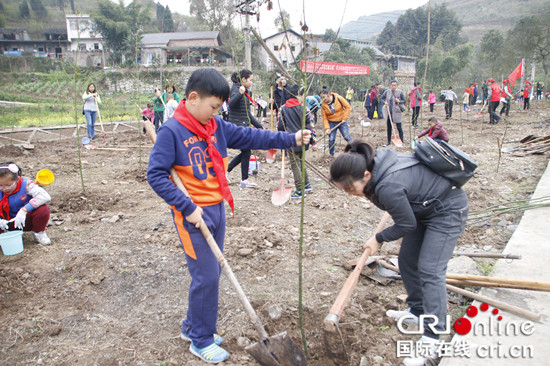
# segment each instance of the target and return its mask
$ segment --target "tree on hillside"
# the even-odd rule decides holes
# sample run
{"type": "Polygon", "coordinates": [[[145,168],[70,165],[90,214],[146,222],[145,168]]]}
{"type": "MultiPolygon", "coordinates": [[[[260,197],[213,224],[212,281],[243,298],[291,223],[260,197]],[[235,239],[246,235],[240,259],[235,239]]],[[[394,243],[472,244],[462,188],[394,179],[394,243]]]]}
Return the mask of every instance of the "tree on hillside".
{"type": "Polygon", "coordinates": [[[548,75],[549,72],[547,64],[550,58],[550,24],[548,20],[550,17],[550,5],[547,5],[543,10],[536,15],[524,17],[520,19],[509,33],[508,38],[513,47],[517,52],[518,56],[523,57],[533,57],[536,61],[541,63],[545,74],[548,75]]]}
{"type": "Polygon", "coordinates": [[[42,18],[42,19],[47,16],[47,10],[44,6],[41,0],[29,0],[30,4],[31,7],[37,18],[42,18]]]}
{"type": "Polygon", "coordinates": [[[111,51],[111,60],[116,63],[120,63],[124,54],[134,59],[136,54],[136,43],[139,43],[139,36],[138,31],[142,29],[149,21],[147,9],[138,4],[134,1],[127,6],[120,0],[117,5],[109,0],[98,0],[98,10],[92,15],[92,19],[97,29],[102,35],[106,45],[111,51]]]}
{"type": "Polygon", "coordinates": [[[336,33],[334,30],[329,28],[330,29],[326,29],[324,34],[322,38],[323,42],[333,42],[336,38],[336,33]]]}
{"type": "Polygon", "coordinates": [[[502,54],[504,43],[504,38],[501,32],[498,30],[491,29],[484,34],[480,42],[479,49],[478,58],[483,64],[487,65],[491,75],[495,75],[499,68],[502,63],[502,54]]]}
{"type": "Polygon", "coordinates": [[[19,9],[19,11],[21,18],[28,18],[30,15],[30,10],[28,4],[26,0],[23,0],[21,4],[20,2],[19,9]]]}
{"type": "Polygon", "coordinates": [[[156,15],[158,27],[161,32],[173,32],[175,29],[174,25],[174,21],[172,17],[172,14],[168,6],[165,7],[158,2],[157,1],[156,8],[156,15]]]}
{"type": "Polygon", "coordinates": [[[291,29],[290,16],[290,15],[287,11],[282,9],[278,14],[274,21],[274,24],[279,32],[283,32],[283,31],[291,29]]]}
{"type": "MultiPolygon", "coordinates": [[[[443,35],[434,42],[436,43],[430,49],[426,84],[423,88],[430,87],[435,89],[442,88],[448,88],[449,85],[454,84],[456,75],[470,64],[471,56],[473,52],[474,46],[469,43],[457,46],[450,51],[445,51],[443,44],[443,35]]],[[[421,80],[424,74],[426,59],[425,57],[418,61],[417,69],[417,79],[421,80]]]]}
{"type": "MultiPolygon", "coordinates": [[[[67,0],[57,0],[57,3],[60,10],[64,10],[65,6],[67,2],[67,0]]],[[[74,0],[69,0],[69,5],[70,3],[71,10],[73,14],[76,13],[75,9],[74,0]]]]}
{"type": "Polygon", "coordinates": [[[201,23],[207,26],[209,30],[220,30],[222,29],[231,23],[235,13],[235,7],[232,0],[190,0],[190,14],[198,18],[201,23]]]}
{"type": "MultiPolygon", "coordinates": [[[[426,54],[428,19],[428,9],[422,7],[408,10],[398,18],[395,25],[389,21],[380,35],[377,39],[377,44],[385,51],[394,54],[422,57],[426,54]]],[[[432,8],[431,21],[430,44],[434,43],[436,39],[440,38],[442,46],[445,51],[449,51],[462,42],[459,35],[462,25],[452,10],[451,12],[444,4],[432,8]]]]}

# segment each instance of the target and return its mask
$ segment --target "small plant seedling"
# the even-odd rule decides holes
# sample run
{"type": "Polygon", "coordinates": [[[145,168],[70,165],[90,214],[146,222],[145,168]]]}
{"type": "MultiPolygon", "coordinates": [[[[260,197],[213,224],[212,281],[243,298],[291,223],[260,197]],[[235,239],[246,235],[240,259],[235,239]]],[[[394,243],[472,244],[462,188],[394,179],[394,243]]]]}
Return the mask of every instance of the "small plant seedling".
{"type": "Polygon", "coordinates": [[[391,328],[389,327],[391,326],[383,325],[385,326],[380,326],[378,329],[381,331],[385,331],[391,328]]]}

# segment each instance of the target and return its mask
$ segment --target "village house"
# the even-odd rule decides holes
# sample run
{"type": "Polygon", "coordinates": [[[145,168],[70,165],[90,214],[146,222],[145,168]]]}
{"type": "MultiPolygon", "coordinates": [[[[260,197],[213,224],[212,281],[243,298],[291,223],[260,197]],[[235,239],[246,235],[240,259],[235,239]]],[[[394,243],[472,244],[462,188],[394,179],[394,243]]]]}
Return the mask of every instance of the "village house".
{"type": "Polygon", "coordinates": [[[217,65],[222,64],[227,65],[231,65],[231,55],[221,49],[222,43],[218,31],[202,31],[198,32],[149,33],[142,35],[141,48],[141,65],[148,66],[172,64],[187,65],[208,64],[217,65]]]}
{"type": "Polygon", "coordinates": [[[18,28],[11,29],[9,28],[0,28],[0,49],[4,55],[21,56],[23,52],[28,52],[40,57],[48,57],[63,58],[63,53],[67,48],[69,43],[67,39],[67,32],[63,29],[47,29],[43,34],[44,38],[40,40],[32,40],[26,29],[18,28]]]}
{"type": "MultiPolygon", "coordinates": [[[[292,30],[287,30],[271,35],[263,40],[272,53],[280,62],[283,66],[287,67],[299,62],[300,56],[304,47],[304,40],[300,34],[292,30]]],[[[276,67],[274,63],[269,56],[266,50],[262,47],[256,46],[255,54],[260,65],[268,71],[275,69],[276,67]]]]}

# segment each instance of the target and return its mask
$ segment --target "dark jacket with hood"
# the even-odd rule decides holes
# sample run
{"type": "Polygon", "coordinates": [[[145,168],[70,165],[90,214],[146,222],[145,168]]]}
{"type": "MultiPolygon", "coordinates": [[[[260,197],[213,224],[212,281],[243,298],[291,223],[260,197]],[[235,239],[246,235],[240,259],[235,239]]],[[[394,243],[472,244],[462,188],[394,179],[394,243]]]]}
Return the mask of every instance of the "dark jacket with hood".
{"type": "MultiPolygon", "coordinates": [[[[263,128],[259,121],[255,118],[252,112],[252,103],[245,94],[242,94],[238,91],[241,85],[237,83],[234,83],[231,89],[230,93],[230,97],[228,105],[229,107],[228,122],[233,123],[238,126],[248,127],[250,123],[254,125],[254,127],[261,129],[263,128]]],[[[252,95],[247,89],[246,92],[247,94],[252,95]]]]}
{"type": "Polygon", "coordinates": [[[393,149],[379,149],[376,153],[370,182],[374,187],[374,194],[372,201],[377,207],[388,212],[396,224],[376,234],[376,241],[381,242],[394,241],[414,231],[417,227],[417,220],[427,220],[439,215],[442,208],[440,199],[452,189],[452,183],[447,179],[434,172],[429,168],[421,163],[411,154],[397,154],[393,149]]]}

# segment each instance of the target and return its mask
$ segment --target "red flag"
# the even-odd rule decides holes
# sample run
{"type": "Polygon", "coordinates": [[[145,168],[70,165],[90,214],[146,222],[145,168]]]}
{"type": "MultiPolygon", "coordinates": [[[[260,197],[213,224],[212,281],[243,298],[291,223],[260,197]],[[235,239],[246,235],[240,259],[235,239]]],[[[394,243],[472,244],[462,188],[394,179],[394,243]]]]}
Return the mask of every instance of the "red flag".
{"type": "Polygon", "coordinates": [[[508,78],[511,82],[511,87],[513,87],[515,83],[516,80],[524,76],[525,66],[524,59],[522,59],[522,60],[518,66],[516,68],[509,76],[508,78]]]}

